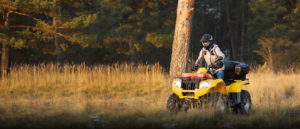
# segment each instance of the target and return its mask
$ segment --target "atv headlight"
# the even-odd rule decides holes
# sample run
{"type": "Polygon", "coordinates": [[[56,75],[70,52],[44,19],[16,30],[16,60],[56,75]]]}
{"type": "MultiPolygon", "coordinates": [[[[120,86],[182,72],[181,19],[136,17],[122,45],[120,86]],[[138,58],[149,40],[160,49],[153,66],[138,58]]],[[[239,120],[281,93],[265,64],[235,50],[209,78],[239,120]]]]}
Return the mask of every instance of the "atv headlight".
{"type": "Polygon", "coordinates": [[[212,82],[210,81],[207,81],[200,83],[200,88],[207,88],[211,86],[212,84],[212,82]]]}
{"type": "Polygon", "coordinates": [[[182,82],[178,80],[177,80],[175,81],[174,82],[174,86],[180,88],[181,88],[182,82]]]}

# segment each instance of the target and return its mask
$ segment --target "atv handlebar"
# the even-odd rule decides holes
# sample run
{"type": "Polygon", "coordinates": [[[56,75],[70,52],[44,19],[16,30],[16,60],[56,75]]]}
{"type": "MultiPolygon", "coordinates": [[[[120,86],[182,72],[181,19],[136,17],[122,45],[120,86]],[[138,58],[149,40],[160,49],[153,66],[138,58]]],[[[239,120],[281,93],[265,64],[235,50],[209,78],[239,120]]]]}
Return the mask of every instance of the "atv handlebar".
{"type": "Polygon", "coordinates": [[[192,69],[190,70],[194,71],[197,71],[200,67],[200,65],[194,65],[192,69]]]}

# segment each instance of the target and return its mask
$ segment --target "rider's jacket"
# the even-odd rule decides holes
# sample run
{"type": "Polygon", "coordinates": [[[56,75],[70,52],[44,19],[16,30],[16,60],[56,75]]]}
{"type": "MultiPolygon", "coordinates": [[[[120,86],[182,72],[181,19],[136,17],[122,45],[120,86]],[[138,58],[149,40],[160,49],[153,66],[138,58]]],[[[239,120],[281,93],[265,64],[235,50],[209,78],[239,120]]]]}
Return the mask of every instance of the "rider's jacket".
{"type": "Polygon", "coordinates": [[[208,50],[204,48],[202,48],[196,61],[195,64],[199,64],[203,58],[204,58],[204,59],[208,66],[216,61],[217,57],[221,56],[222,58],[223,56],[222,63],[223,61],[223,66],[220,68],[210,68],[209,71],[213,73],[213,74],[221,70],[224,70],[225,68],[224,64],[225,56],[218,46],[219,45],[213,44],[213,47],[212,48],[208,50]]]}

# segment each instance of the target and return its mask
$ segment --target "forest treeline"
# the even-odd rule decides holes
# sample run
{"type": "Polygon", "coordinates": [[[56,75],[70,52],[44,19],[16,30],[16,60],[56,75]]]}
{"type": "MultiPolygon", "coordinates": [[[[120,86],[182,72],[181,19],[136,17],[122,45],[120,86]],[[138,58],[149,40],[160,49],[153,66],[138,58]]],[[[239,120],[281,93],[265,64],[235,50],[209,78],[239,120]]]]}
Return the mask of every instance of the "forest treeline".
{"type": "MultiPolygon", "coordinates": [[[[176,18],[177,0],[0,0],[0,31],[1,53],[1,68],[3,69],[12,64],[35,64],[43,62],[80,63],[84,62],[87,64],[106,64],[120,62],[159,63],[167,69],[170,63],[172,47],[176,18]]],[[[262,64],[266,62],[271,68],[285,68],[291,65],[298,66],[300,62],[300,0],[195,0],[194,13],[191,38],[190,51],[190,59],[196,59],[201,48],[200,38],[204,33],[209,33],[214,36],[214,40],[220,47],[226,55],[228,59],[242,61],[251,64],[262,64]]]]}

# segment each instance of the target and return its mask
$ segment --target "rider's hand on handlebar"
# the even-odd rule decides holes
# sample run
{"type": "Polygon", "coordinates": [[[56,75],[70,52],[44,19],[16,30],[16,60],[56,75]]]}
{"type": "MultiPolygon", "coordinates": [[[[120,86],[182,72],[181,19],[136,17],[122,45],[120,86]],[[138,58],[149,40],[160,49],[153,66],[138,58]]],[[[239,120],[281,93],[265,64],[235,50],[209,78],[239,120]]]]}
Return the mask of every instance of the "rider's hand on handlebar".
{"type": "Polygon", "coordinates": [[[209,64],[208,67],[209,68],[207,69],[214,68],[212,64],[209,64]]]}
{"type": "Polygon", "coordinates": [[[217,69],[223,67],[223,62],[219,61],[217,62],[216,62],[212,64],[209,65],[208,68],[212,68],[217,69]]]}
{"type": "Polygon", "coordinates": [[[195,64],[192,69],[192,71],[194,71],[199,70],[197,69],[201,66],[199,64],[195,64]]]}
{"type": "Polygon", "coordinates": [[[223,58],[222,56],[218,56],[216,60],[216,61],[220,61],[224,59],[223,58]]]}
{"type": "Polygon", "coordinates": [[[223,67],[223,62],[219,61],[214,64],[215,66],[215,68],[219,68],[223,67]]]}

